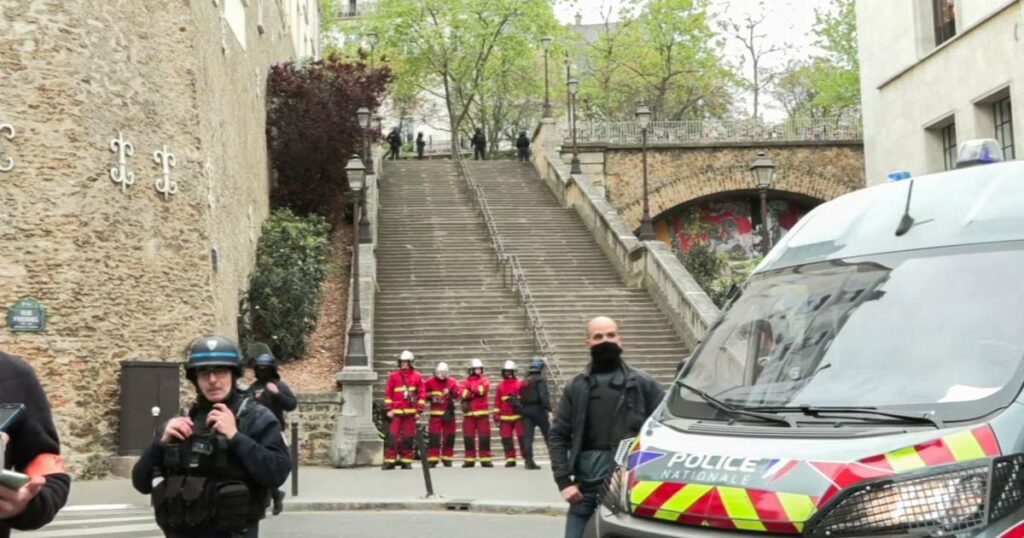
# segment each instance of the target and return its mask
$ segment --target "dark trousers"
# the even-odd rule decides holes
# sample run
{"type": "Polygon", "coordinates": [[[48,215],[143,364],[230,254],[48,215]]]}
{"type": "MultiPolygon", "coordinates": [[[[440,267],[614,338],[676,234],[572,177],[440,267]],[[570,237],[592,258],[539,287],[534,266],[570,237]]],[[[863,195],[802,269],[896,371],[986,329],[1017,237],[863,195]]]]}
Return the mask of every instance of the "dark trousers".
{"type": "Polygon", "coordinates": [[[485,148],[478,146],[474,146],[474,160],[486,160],[485,148]]]}
{"type": "Polygon", "coordinates": [[[388,159],[393,160],[399,159],[399,154],[400,146],[395,145],[391,145],[390,148],[390,153],[388,159]]]}
{"type": "Polygon", "coordinates": [[[597,508],[599,500],[600,486],[585,488],[581,486],[582,500],[569,506],[566,522],[565,531],[565,538],[582,538],[587,525],[593,516],[597,508]]]}
{"type": "Polygon", "coordinates": [[[542,406],[536,405],[525,405],[523,413],[523,419],[524,431],[522,445],[525,458],[532,459],[534,454],[533,447],[535,431],[535,427],[539,427],[545,443],[547,443],[550,429],[550,425],[547,411],[542,406]]]}
{"type": "Polygon", "coordinates": [[[518,148],[518,160],[524,162],[529,161],[530,153],[529,148],[518,148]]]}
{"type": "Polygon", "coordinates": [[[417,149],[417,155],[419,159],[423,159],[424,155],[424,146],[420,145],[417,149]]]}

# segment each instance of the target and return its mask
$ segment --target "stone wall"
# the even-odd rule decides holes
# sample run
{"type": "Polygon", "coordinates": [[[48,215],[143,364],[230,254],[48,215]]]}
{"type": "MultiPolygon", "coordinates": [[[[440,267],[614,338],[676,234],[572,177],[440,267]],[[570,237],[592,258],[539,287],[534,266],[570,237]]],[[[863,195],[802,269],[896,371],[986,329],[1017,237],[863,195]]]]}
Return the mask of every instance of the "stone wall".
{"type": "Polygon", "coordinates": [[[327,466],[332,465],[331,454],[336,425],[342,409],[343,399],[338,391],[327,393],[297,393],[299,403],[296,411],[289,413],[287,420],[289,424],[286,434],[291,440],[291,423],[298,423],[299,449],[299,460],[301,465],[312,465],[327,466]]]}
{"type": "MultiPolygon", "coordinates": [[[[0,348],[30,360],[49,394],[67,462],[73,471],[95,474],[117,445],[119,360],[134,358],[180,361],[189,340],[209,330],[234,335],[238,299],[252,265],[258,229],[267,213],[268,172],[264,128],[263,79],[269,65],[293,55],[291,39],[280,31],[260,35],[251,16],[245,51],[220,19],[219,4],[210,0],[78,0],[71,2],[0,0],[0,122],[15,125],[17,137],[3,144],[5,155],[16,158],[16,169],[0,175],[0,303],[5,309],[21,296],[35,296],[51,316],[45,333],[0,333],[0,348]],[[127,166],[135,173],[135,183],[123,190],[108,174],[117,161],[109,146],[120,130],[135,147],[127,166]],[[152,152],[165,147],[177,157],[171,176],[179,192],[166,200],[153,188],[160,171],[152,152]],[[211,248],[218,248],[217,270],[213,269],[211,248]]],[[[270,28],[283,27],[275,1],[264,6],[263,19],[270,28]]],[[[193,392],[185,381],[183,393],[193,392]]]]}
{"type": "MultiPolygon", "coordinates": [[[[765,151],[777,166],[773,190],[808,197],[819,201],[828,200],[866,186],[863,147],[861,143],[828,142],[782,143],[763,142],[758,145],[722,144],[712,147],[704,145],[660,145],[648,148],[648,179],[652,217],[679,205],[710,195],[733,191],[751,191],[754,187],[748,167],[760,151],[765,151]]],[[[638,146],[602,146],[589,144],[580,149],[585,154],[604,153],[603,173],[606,196],[632,229],[638,228],[642,212],[642,152],[638,146]]],[[[584,170],[591,176],[595,171],[584,170]]]]}

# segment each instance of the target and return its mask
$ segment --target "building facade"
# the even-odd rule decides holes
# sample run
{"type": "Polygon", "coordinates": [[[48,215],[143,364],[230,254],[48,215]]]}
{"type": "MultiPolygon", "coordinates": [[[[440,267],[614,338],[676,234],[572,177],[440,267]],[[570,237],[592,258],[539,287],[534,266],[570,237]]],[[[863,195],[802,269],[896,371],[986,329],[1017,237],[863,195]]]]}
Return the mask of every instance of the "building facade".
{"type": "Polygon", "coordinates": [[[316,0],[78,0],[71,2],[0,0],[0,185],[0,301],[5,311],[19,299],[34,298],[47,312],[46,326],[39,332],[16,332],[9,321],[0,331],[0,349],[27,358],[36,369],[48,393],[69,466],[82,476],[100,474],[118,446],[120,362],[127,359],[180,362],[190,339],[211,331],[235,336],[239,300],[248,284],[261,225],[269,211],[270,172],[265,133],[265,87],[268,68],[276,62],[318,54],[318,9],[316,0]]]}
{"type": "Polygon", "coordinates": [[[955,167],[958,143],[975,138],[998,138],[1008,159],[1021,158],[1024,153],[1024,60],[1024,0],[857,0],[857,5],[867,177],[869,185],[884,182],[893,171],[908,171],[915,175],[941,171],[955,167]]]}

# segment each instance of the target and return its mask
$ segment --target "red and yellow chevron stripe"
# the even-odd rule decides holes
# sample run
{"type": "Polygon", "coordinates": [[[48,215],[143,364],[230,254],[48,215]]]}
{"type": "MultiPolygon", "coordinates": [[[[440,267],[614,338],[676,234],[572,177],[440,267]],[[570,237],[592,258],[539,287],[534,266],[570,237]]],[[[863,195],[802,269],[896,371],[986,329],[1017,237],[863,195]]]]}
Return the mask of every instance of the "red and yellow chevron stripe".
{"type": "MultiPolygon", "coordinates": [[[[928,467],[999,456],[1001,452],[991,427],[985,426],[952,434],[927,442],[849,463],[807,462],[833,484],[821,498],[791,493],[701,484],[635,480],[635,471],[630,472],[630,486],[629,503],[632,513],[637,516],[676,522],[680,524],[785,534],[799,534],[808,520],[833,497],[842,490],[864,480],[892,476],[928,467]]],[[[635,442],[629,452],[638,451],[639,445],[635,442]]]]}
{"type": "Polygon", "coordinates": [[[803,525],[816,512],[816,502],[812,496],[731,487],[663,482],[648,482],[640,481],[631,489],[630,502],[634,514],[638,516],[677,522],[682,524],[775,533],[798,534],[803,531],[803,525]]]}
{"type": "Polygon", "coordinates": [[[985,425],[970,430],[966,430],[913,446],[896,450],[880,455],[865,458],[851,464],[811,462],[812,466],[832,482],[831,486],[821,498],[822,505],[843,489],[863,480],[893,476],[929,467],[992,457],[1001,456],[1001,450],[990,426],[985,425]]]}

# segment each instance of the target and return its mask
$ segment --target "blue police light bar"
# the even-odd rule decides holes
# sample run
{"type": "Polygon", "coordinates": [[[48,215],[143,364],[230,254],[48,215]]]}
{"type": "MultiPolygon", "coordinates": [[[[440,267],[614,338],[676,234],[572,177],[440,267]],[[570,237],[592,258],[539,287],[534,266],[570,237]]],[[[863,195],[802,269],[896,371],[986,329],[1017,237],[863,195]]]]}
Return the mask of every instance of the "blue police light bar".
{"type": "Polygon", "coordinates": [[[888,177],[889,181],[893,182],[911,178],[911,173],[907,171],[897,171],[889,174],[888,177]]]}
{"type": "Polygon", "coordinates": [[[957,164],[957,169],[983,164],[989,164],[999,162],[1003,162],[1005,158],[1000,144],[997,140],[991,139],[966,140],[959,148],[957,164]]]}

